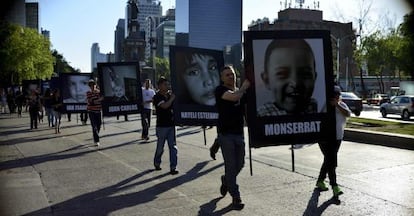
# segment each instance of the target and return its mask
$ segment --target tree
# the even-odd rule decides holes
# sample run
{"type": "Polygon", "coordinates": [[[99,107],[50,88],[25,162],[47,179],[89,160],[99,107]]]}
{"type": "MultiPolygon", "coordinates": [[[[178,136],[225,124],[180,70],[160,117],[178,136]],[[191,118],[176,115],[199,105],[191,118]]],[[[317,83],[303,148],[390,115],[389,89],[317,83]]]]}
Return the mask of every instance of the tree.
{"type": "Polygon", "coordinates": [[[399,65],[401,70],[407,72],[405,73],[412,77],[410,78],[414,81],[414,60],[413,62],[412,58],[414,55],[414,12],[412,11],[408,14],[404,16],[404,20],[402,24],[400,24],[400,30],[401,34],[404,38],[405,39],[401,42],[401,46],[399,48],[399,65]]]}
{"type": "Polygon", "coordinates": [[[9,85],[20,84],[22,80],[43,79],[50,78],[53,73],[53,65],[54,59],[50,51],[50,41],[35,30],[30,28],[22,27],[18,25],[5,22],[0,22],[0,78],[4,85],[9,85]]]}
{"type": "Polygon", "coordinates": [[[58,74],[63,73],[79,73],[82,72],[78,69],[76,69],[69,65],[69,64],[63,56],[62,54],[58,53],[58,51],[53,49],[52,54],[55,60],[53,67],[54,67],[54,72],[58,74]]]}
{"type": "Polygon", "coordinates": [[[156,69],[156,80],[157,80],[162,76],[166,77],[168,80],[170,77],[170,67],[169,60],[167,58],[163,58],[155,57],[156,69]]]}

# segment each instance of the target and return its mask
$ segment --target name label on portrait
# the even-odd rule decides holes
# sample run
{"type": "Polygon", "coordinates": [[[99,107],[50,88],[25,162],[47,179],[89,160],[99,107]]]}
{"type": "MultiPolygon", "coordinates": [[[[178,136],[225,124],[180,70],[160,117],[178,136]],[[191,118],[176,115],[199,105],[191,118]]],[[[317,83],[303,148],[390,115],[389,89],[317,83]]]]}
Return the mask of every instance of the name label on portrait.
{"type": "Polygon", "coordinates": [[[268,124],[264,125],[265,135],[266,136],[293,134],[314,133],[320,132],[320,127],[321,121],[309,121],[307,122],[294,122],[282,123],[268,124]]]}
{"type": "Polygon", "coordinates": [[[181,112],[181,118],[184,119],[218,119],[218,113],[212,112],[181,112]]]}
{"type": "Polygon", "coordinates": [[[69,111],[86,111],[87,109],[87,105],[66,105],[66,110],[69,111]]]}
{"type": "Polygon", "coordinates": [[[109,106],[108,109],[110,113],[113,112],[130,111],[137,111],[138,109],[138,105],[134,104],[130,104],[132,105],[123,105],[113,106],[109,106]]]}

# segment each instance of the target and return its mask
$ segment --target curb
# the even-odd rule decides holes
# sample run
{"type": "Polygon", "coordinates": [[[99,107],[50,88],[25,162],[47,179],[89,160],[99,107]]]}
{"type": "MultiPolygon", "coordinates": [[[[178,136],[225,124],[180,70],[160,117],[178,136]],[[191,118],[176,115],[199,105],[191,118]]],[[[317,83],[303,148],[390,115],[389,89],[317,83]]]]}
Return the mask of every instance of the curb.
{"type": "Polygon", "coordinates": [[[410,150],[414,150],[414,136],[383,132],[378,132],[356,129],[346,128],[344,134],[344,140],[349,141],[362,143],[378,145],[397,148],[405,149],[410,150]]]}

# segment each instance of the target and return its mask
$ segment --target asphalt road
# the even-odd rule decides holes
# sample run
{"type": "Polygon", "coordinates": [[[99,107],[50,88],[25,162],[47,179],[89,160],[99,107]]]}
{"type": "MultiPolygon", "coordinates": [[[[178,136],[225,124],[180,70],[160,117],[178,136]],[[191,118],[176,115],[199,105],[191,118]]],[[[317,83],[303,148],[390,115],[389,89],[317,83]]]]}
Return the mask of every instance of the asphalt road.
{"type": "Polygon", "coordinates": [[[345,141],[342,145],[339,154],[338,181],[345,194],[341,198],[341,203],[337,203],[332,200],[332,191],[320,193],[313,190],[322,160],[317,144],[297,146],[294,150],[295,171],[292,173],[292,160],[290,146],[269,147],[251,150],[251,164],[249,154],[246,155],[246,166],[238,177],[242,198],[246,205],[242,211],[232,210],[229,206],[231,199],[228,195],[222,198],[219,193],[220,176],[224,171],[222,158],[220,153],[215,161],[210,159],[208,148],[216,136],[215,129],[206,130],[207,144],[205,147],[203,132],[200,127],[177,127],[177,143],[179,150],[179,174],[174,176],[168,174],[168,151],[166,146],[161,171],[153,171],[152,160],[155,148],[154,127],[150,128],[150,142],[139,141],[141,124],[138,115],[129,116],[128,122],[114,118],[105,118],[105,129],[101,133],[101,146],[97,148],[93,144],[90,125],[83,126],[76,121],[76,116],[72,117],[72,123],[63,118],[62,133],[57,135],[43,123],[37,130],[29,130],[27,114],[21,119],[12,118],[7,115],[0,115],[0,215],[200,215],[355,215],[414,215],[414,151],[345,141]],[[252,164],[253,175],[249,175],[252,164]]]}
{"type": "MultiPolygon", "coordinates": [[[[364,118],[375,119],[380,120],[397,122],[404,123],[414,123],[414,116],[410,117],[410,120],[402,120],[400,115],[398,115],[388,114],[386,118],[383,118],[379,110],[379,106],[370,105],[364,104],[363,107],[363,111],[362,111],[360,116],[358,117],[364,118]]],[[[352,114],[352,116],[356,117],[356,116],[352,114]]]]}

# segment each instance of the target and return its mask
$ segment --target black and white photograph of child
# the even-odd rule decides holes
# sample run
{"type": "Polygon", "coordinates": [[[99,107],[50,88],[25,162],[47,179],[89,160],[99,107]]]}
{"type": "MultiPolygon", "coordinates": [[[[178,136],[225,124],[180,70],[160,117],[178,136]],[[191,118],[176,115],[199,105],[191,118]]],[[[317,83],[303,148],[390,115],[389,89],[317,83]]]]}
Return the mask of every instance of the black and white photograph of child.
{"type": "Polygon", "coordinates": [[[326,112],[325,75],[323,53],[323,43],[322,39],[268,39],[264,40],[254,40],[253,45],[255,72],[256,90],[256,104],[258,117],[301,114],[309,114],[326,112]]]}

